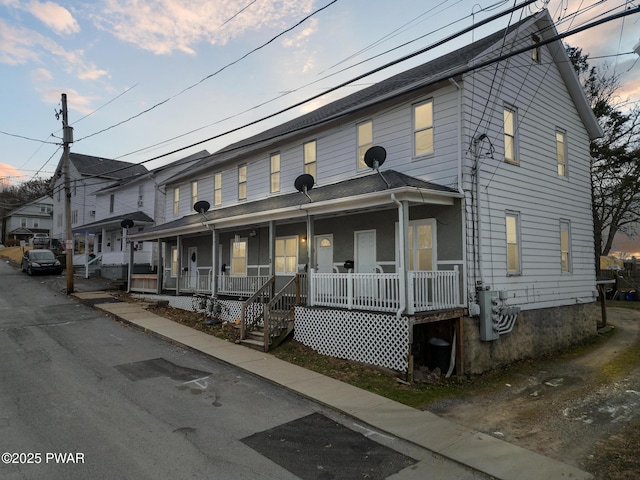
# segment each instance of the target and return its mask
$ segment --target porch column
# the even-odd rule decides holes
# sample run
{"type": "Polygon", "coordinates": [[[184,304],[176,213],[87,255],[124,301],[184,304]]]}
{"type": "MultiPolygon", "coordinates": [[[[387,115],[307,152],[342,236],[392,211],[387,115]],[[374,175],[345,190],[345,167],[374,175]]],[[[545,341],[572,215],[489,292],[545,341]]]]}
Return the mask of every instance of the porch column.
{"type": "Polygon", "coordinates": [[[276,234],[275,221],[269,221],[269,230],[268,234],[269,240],[269,266],[270,270],[269,272],[270,276],[275,275],[275,244],[276,234]]]}
{"type": "Polygon", "coordinates": [[[131,288],[131,279],[134,262],[134,253],[133,248],[129,248],[128,251],[128,259],[127,280],[127,292],[130,292],[131,288]]]}
{"type": "Polygon", "coordinates": [[[399,262],[398,267],[400,295],[400,310],[408,310],[412,314],[413,307],[407,303],[408,295],[407,288],[408,254],[409,256],[408,245],[408,241],[407,228],[409,224],[409,210],[407,201],[397,201],[394,196],[393,198],[398,206],[398,219],[399,223],[398,234],[398,239],[400,252],[398,258],[399,262]]]}
{"type": "Polygon", "coordinates": [[[211,229],[212,233],[212,266],[211,291],[212,297],[216,297],[218,289],[217,281],[218,277],[218,266],[219,262],[217,256],[218,234],[216,229],[212,225],[211,229]]]}
{"type": "Polygon", "coordinates": [[[162,251],[163,245],[160,238],[157,241],[157,273],[156,294],[160,295],[162,292],[162,285],[164,272],[163,259],[163,253],[162,251]]]}
{"type": "Polygon", "coordinates": [[[85,279],[90,277],[89,276],[89,236],[88,232],[85,231],[85,240],[84,244],[85,246],[84,250],[85,262],[85,279]]]}
{"type": "Polygon", "coordinates": [[[107,251],[106,248],[107,240],[106,229],[104,226],[101,230],[101,251],[103,254],[107,251]]]}
{"type": "Polygon", "coordinates": [[[314,237],[314,216],[310,215],[307,215],[307,255],[308,259],[307,264],[307,270],[314,267],[313,263],[315,254],[314,237]]]}
{"type": "Polygon", "coordinates": [[[177,297],[180,293],[180,284],[182,272],[182,261],[181,263],[182,257],[182,239],[181,235],[177,235],[177,269],[176,292],[177,297]]]}

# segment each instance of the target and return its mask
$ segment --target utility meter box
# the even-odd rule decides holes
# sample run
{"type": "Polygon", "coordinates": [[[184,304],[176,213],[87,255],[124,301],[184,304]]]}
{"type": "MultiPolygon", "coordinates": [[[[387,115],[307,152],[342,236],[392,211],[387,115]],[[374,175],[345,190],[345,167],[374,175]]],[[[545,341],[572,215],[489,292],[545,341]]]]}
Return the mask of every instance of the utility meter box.
{"type": "Polygon", "coordinates": [[[478,301],[480,308],[480,314],[479,318],[480,322],[480,341],[493,341],[498,339],[499,335],[496,329],[498,309],[499,309],[499,295],[497,291],[483,290],[477,291],[478,297],[478,301]]]}

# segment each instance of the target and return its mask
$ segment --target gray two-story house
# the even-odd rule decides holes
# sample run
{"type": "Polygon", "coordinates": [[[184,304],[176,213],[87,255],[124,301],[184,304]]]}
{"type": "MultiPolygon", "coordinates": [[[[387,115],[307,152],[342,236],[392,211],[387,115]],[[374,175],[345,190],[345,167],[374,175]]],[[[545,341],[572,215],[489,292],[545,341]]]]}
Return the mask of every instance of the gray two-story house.
{"type": "Polygon", "coordinates": [[[155,278],[130,282],[130,290],[183,295],[206,293],[216,298],[221,317],[241,324],[241,341],[260,328],[265,350],[292,329],[296,339],[325,354],[410,372],[414,364],[428,363],[448,345],[446,370],[476,373],[521,358],[556,350],[595,334],[595,325],[586,317],[583,306],[594,301],[595,275],[589,175],[589,141],[602,134],[560,41],[545,42],[557,33],[548,12],[543,11],[485,38],[218,151],[166,181],[166,222],[130,236],[130,241],[157,241],[159,269],[155,278]]]}

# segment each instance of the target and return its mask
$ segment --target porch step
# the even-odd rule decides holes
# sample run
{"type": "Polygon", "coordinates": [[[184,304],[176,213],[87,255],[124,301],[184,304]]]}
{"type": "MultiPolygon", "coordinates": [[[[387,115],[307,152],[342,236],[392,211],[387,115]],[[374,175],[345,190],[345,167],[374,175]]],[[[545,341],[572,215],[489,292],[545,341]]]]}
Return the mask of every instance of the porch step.
{"type": "Polygon", "coordinates": [[[241,345],[244,345],[259,351],[264,352],[264,344],[263,340],[256,340],[249,338],[240,341],[241,345]]]}

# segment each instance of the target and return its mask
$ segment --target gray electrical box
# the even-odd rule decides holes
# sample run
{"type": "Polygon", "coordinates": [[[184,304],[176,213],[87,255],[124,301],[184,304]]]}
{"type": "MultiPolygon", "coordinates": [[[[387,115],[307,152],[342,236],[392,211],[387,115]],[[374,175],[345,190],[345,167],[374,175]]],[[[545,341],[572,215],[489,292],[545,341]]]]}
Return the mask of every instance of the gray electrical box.
{"type": "Polygon", "coordinates": [[[499,335],[496,328],[497,320],[497,315],[499,307],[499,294],[495,291],[482,290],[477,292],[478,296],[478,301],[480,308],[480,314],[479,318],[480,322],[480,341],[493,341],[498,339],[499,335]]]}

